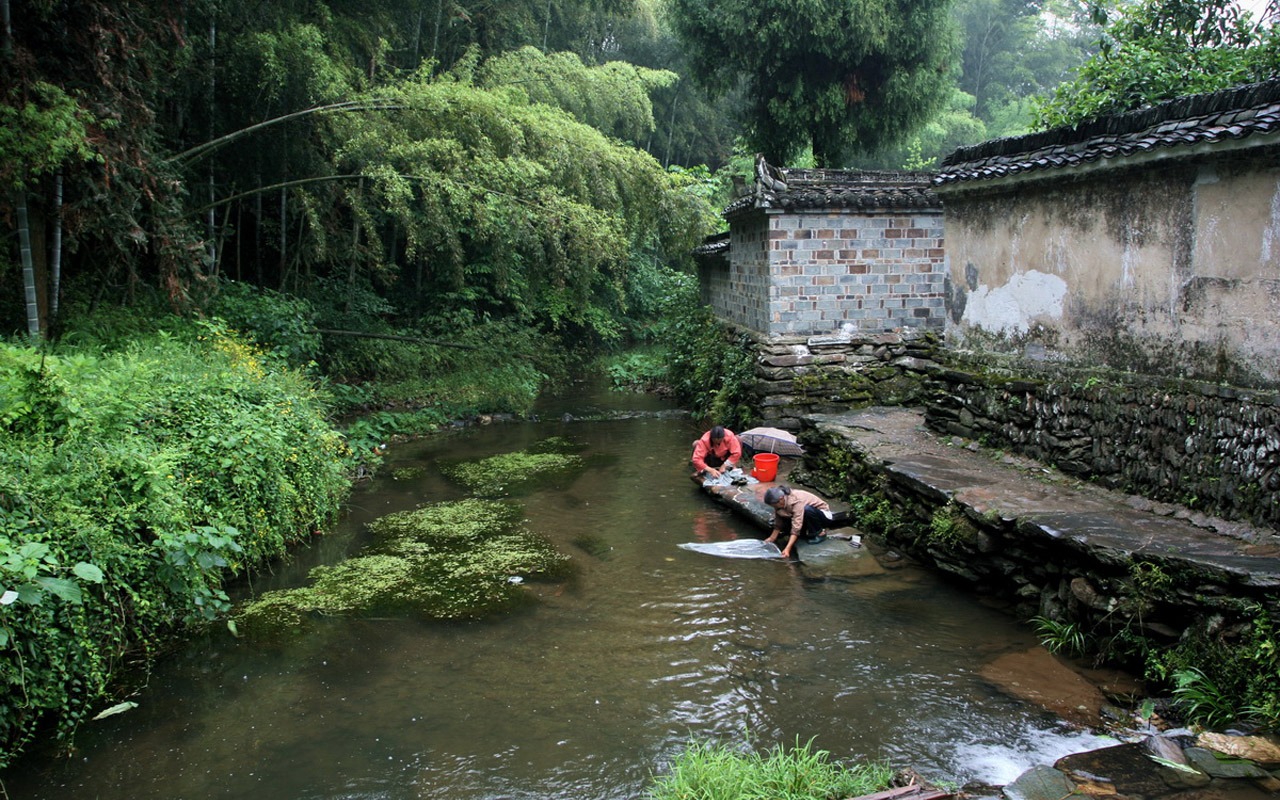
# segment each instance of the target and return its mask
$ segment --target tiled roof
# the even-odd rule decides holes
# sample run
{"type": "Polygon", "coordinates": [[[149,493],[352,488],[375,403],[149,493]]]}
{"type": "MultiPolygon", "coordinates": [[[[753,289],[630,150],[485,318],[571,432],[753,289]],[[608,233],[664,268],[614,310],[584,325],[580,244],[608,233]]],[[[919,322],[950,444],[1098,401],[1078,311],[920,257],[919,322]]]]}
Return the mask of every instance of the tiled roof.
{"type": "Polygon", "coordinates": [[[700,245],[696,246],[692,251],[695,256],[715,256],[722,255],[728,252],[730,247],[730,240],[728,232],[724,232],[707,236],[700,245]]]}
{"type": "Polygon", "coordinates": [[[760,161],[757,166],[757,179],[753,192],[734,201],[723,212],[727,216],[750,209],[768,209],[797,210],[824,208],[874,209],[941,209],[941,203],[931,190],[932,173],[777,168],[760,161]]]}
{"type": "Polygon", "coordinates": [[[946,158],[933,183],[937,185],[998,178],[1016,174],[1074,166],[1168,148],[1217,142],[1280,131],[1280,78],[1227,90],[1175,99],[1152,107],[1107,117],[1075,127],[1065,127],[1019,137],[1000,139],[958,149],[946,158]]]}

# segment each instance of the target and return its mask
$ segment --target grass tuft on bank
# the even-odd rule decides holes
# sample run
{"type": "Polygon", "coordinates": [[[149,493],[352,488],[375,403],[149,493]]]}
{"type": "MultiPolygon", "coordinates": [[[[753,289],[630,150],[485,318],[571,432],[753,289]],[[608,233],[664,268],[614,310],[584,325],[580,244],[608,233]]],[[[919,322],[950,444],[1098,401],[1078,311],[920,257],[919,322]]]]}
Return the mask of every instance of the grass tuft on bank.
{"type": "Polygon", "coordinates": [[[666,774],[654,777],[648,795],[651,800],[821,800],[858,797],[890,787],[895,771],[882,764],[874,763],[846,766],[832,761],[828,751],[814,748],[812,740],[801,744],[797,738],[796,745],[789,749],[779,745],[763,754],[741,752],[728,746],[696,741],[679,755],[666,774]]]}

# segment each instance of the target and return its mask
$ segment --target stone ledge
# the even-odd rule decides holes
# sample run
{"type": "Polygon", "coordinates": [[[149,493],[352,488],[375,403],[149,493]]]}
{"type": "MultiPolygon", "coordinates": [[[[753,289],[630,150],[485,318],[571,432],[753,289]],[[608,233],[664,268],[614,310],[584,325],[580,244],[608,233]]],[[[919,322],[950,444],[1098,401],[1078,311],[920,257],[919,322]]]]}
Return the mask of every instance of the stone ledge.
{"type": "Polygon", "coordinates": [[[1005,597],[1027,615],[1072,616],[1123,625],[1122,600],[1132,589],[1134,564],[1157,568],[1171,577],[1172,585],[1152,598],[1158,608],[1132,618],[1133,625],[1164,625],[1173,633],[1252,603],[1280,611],[1280,539],[1274,530],[1221,522],[1200,515],[1146,511],[1132,497],[1072,478],[1028,458],[1000,454],[927,430],[921,410],[883,407],[836,414],[805,415],[801,435],[807,450],[806,463],[820,464],[830,451],[845,450],[855,458],[842,497],[871,491],[873,480],[918,523],[886,536],[885,544],[975,585],[979,591],[1005,597]],[[928,536],[931,515],[941,512],[959,514],[971,524],[972,534],[947,541],[928,536]]]}

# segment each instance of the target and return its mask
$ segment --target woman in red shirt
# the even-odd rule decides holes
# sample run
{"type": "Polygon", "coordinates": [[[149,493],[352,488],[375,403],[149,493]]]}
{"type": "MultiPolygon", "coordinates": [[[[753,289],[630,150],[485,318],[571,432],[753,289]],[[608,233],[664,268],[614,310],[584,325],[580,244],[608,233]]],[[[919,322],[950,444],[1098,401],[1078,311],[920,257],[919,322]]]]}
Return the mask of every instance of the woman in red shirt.
{"type": "Polygon", "coordinates": [[[742,455],[742,447],[736,435],[722,426],[715,425],[694,443],[692,462],[696,474],[705,474],[711,477],[719,477],[721,472],[735,468],[742,455]]]}

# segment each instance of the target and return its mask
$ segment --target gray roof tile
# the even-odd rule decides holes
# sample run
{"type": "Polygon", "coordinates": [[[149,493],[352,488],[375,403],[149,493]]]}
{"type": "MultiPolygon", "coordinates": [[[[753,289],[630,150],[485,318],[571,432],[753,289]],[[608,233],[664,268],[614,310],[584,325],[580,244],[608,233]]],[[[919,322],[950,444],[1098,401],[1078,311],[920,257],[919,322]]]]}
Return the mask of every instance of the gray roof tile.
{"type": "Polygon", "coordinates": [[[1152,107],[1107,117],[1072,127],[1065,127],[1019,137],[994,140],[958,149],[946,158],[934,181],[935,186],[988,179],[1038,170],[1075,166],[1159,149],[1231,140],[1280,131],[1280,77],[1266,81],[1217,92],[1178,98],[1152,107]]]}

